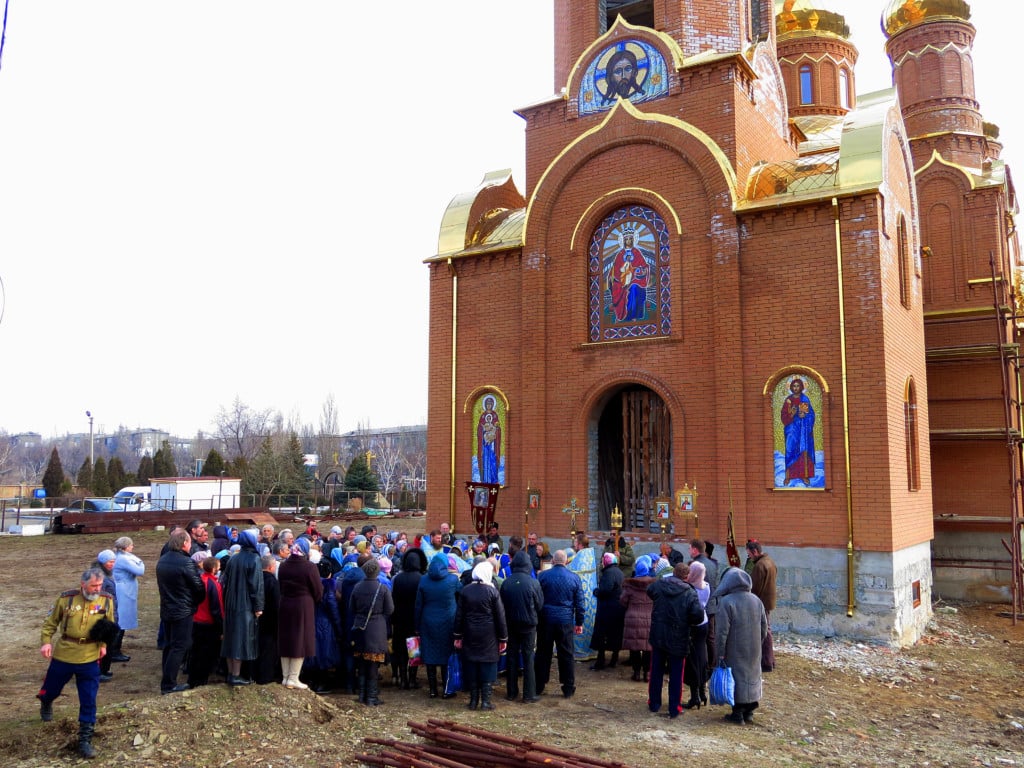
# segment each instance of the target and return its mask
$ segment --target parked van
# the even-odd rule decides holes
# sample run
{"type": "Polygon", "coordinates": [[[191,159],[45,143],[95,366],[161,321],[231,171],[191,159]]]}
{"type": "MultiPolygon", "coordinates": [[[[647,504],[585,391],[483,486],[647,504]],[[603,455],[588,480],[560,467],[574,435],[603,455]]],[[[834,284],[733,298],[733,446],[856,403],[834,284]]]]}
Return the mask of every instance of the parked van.
{"type": "Polygon", "coordinates": [[[121,489],[114,495],[113,502],[116,508],[123,511],[144,511],[151,508],[151,490],[150,486],[129,486],[121,489]]]}

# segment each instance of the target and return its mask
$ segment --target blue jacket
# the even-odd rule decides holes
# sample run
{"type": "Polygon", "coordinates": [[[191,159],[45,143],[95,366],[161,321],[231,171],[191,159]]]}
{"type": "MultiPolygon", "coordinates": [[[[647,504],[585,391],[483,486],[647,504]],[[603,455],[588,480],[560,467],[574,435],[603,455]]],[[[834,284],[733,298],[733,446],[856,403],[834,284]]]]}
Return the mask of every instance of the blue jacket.
{"type": "Polygon", "coordinates": [[[556,565],[550,569],[542,572],[537,577],[542,588],[544,600],[542,611],[542,617],[545,622],[552,625],[563,625],[582,626],[584,622],[585,606],[582,583],[578,575],[562,565],[556,565]]]}
{"type": "Polygon", "coordinates": [[[418,585],[415,606],[415,628],[421,639],[421,658],[425,665],[446,665],[453,650],[454,622],[458,595],[461,590],[461,584],[458,576],[447,571],[447,555],[439,553],[430,561],[426,577],[421,578],[418,585]]]}
{"type": "Polygon", "coordinates": [[[314,669],[327,670],[338,666],[340,659],[341,616],[337,602],[336,591],[336,579],[332,576],[328,578],[320,578],[323,585],[323,595],[319,603],[315,607],[315,642],[316,654],[310,665],[314,669]]]}

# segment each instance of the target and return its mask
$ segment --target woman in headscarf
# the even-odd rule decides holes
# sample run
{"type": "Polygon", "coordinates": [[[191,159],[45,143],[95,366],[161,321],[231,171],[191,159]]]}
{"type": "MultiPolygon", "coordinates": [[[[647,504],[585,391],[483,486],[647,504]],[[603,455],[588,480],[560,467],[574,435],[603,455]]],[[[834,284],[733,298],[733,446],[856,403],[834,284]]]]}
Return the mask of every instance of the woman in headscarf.
{"type": "Polygon", "coordinates": [[[283,685],[288,688],[303,689],[309,687],[299,679],[304,660],[316,655],[315,610],[322,597],[323,586],[317,567],[309,561],[310,543],[306,537],[295,539],[289,558],[279,565],[278,577],[281,593],[278,642],[283,674],[283,685]]]}
{"type": "Polygon", "coordinates": [[[247,529],[239,534],[239,551],[223,562],[222,588],[224,607],[224,631],[221,649],[221,654],[226,660],[228,672],[227,681],[229,685],[247,685],[252,681],[240,676],[242,660],[255,660],[258,655],[258,631],[257,620],[262,614],[265,598],[261,561],[257,548],[257,533],[247,529]]]}
{"type": "Polygon", "coordinates": [[[415,635],[415,608],[418,585],[427,567],[426,557],[420,548],[408,548],[403,558],[400,572],[394,577],[392,587],[394,610],[392,617],[393,646],[392,661],[398,672],[397,680],[403,689],[418,689],[420,686],[417,680],[418,666],[409,666],[409,660],[407,642],[408,638],[415,635]]]}
{"type": "Polygon", "coordinates": [[[133,540],[126,535],[115,540],[114,549],[116,556],[112,574],[117,590],[118,623],[121,629],[117,643],[117,649],[110,659],[115,662],[128,662],[131,658],[122,652],[121,646],[124,632],[138,628],[137,604],[138,600],[138,580],[145,572],[145,566],[142,560],[133,553],[134,547],[133,540]]]}
{"type": "Polygon", "coordinates": [[[651,571],[651,557],[643,554],[636,560],[633,577],[624,580],[620,602],[625,610],[622,648],[628,650],[633,673],[631,680],[647,682],[650,667],[651,649],[649,642],[651,613],[653,606],[653,602],[646,592],[647,586],[654,581],[651,571]]]}
{"type": "MultiPolygon", "coordinates": [[[[357,584],[365,579],[365,575],[359,566],[360,556],[354,550],[342,558],[342,568],[341,575],[336,578],[336,585],[335,589],[342,627],[341,646],[342,665],[349,693],[357,693],[359,685],[358,680],[358,669],[353,655],[352,640],[352,618],[347,611],[352,592],[357,584]]],[[[363,562],[370,557],[365,554],[363,562]]]]}
{"type": "Polygon", "coordinates": [[[352,618],[352,629],[354,640],[353,654],[360,666],[359,702],[372,707],[385,703],[379,697],[379,665],[385,661],[387,651],[388,631],[388,622],[395,609],[391,593],[379,580],[380,568],[376,558],[372,557],[361,565],[365,579],[357,583],[352,592],[349,605],[349,614],[352,618]]]}
{"type": "Polygon", "coordinates": [[[469,709],[491,710],[495,709],[492,699],[493,684],[496,680],[499,657],[506,649],[508,635],[504,608],[498,590],[493,586],[494,567],[491,561],[486,560],[473,567],[472,582],[462,590],[457,606],[454,627],[454,647],[461,651],[464,686],[470,689],[469,709]]]}
{"type": "MultiPolygon", "coordinates": [[[[699,708],[708,701],[705,685],[708,678],[707,659],[707,637],[709,626],[708,618],[705,611],[703,623],[691,627],[691,647],[684,670],[684,682],[690,688],[690,700],[681,705],[684,709],[699,708]]],[[[690,569],[686,580],[696,591],[702,608],[706,608],[711,592],[710,586],[705,580],[706,566],[697,559],[689,564],[690,569]]]]}
{"type": "Polygon", "coordinates": [[[456,695],[444,693],[444,687],[447,681],[447,664],[453,649],[453,630],[457,598],[462,586],[457,575],[449,570],[448,556],[439,552],[430,561],[426,577],[420,579],[417,590],[414,619],[415,633],[421,637],[421,658],[427,669],[429,696],[435,699],[438,695],[437,670],[440,665],[442,672],[442,695],[446,698],[456,695]]]}
{"type": "Polygon", "coordinates": [[[731,667],[735,684],[733,711],[723,719],[737,724],[752,723],[754,710],[758,708],[762,692],[761,648],[768,631],[768,620],[761,600],[752,594],[752,581],[750,575],[740,568],[729,568],[722,576],[714,596],[718,598],[718,611],[716,615],[716,654],[719,660],[731,667]]]}
{"type": "Polygon", "coordinates": [[[618,565],[617,555],[612,552],[605,552],[602,557],[603,566],[597,588],[592,591],[597,600],[594,630],[590,644],[591,649],[598,652],[597,659],[591,667],[592,670],[603,670],[606,665],[606,651],[611,653],[609,667],[614,668],[617,664],[623,638],[625,610],[620,601],[622,593],[624,578],[622,571],[618,565]]]}

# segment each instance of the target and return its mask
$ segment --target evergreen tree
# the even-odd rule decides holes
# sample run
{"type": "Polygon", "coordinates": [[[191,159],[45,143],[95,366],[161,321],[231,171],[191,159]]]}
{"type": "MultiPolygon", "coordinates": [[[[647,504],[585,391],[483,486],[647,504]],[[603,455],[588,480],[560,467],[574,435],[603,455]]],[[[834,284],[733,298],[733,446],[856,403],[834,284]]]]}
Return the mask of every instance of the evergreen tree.
{"type": "Polygon", "coordinates": [[[289,439],[285,454],[282,458],[282,491],[289,493],[300,494],[306,492],[309,488],[309,474],[306,469],[304,456],[298,436],[293,431],[289,439]]]}
{"type": "Polygon", "coordinates": [[[42,483],[48,498],[53,498],[61,495],[61,489],[65,479],[64,472],[57,448],[53,447],[50,458],[43,476],[42,483]]]}
{"type": "Polygon", "coordinates": [[[345,489],[349,491],[365,491],[376,492],[379,488],[379,479],[369,466],[365,453],[358,453],[351,461],[345,476],[345,489]]]}
{"type": "Polygon", "coordinates": [[[93,468],[92,479],[92,492],[95,496],[106,497],[111,495],[110,485],[108,478],[106,462],[102,457],[97,459],[93,468]]]}
{"type": "Polygon", "coordinates": [[[165,440],[153,458],[153,476],[161,478],[177,477],[177,470],[174,462],[173,455],[169,442],[165,440]]]}
{"type": "Polygon", "coordinates": [[[154,474],[154,466],[153,459],[147,454],[141,458],[137,472],[137,483],[140,485],[149,485],[151,477],[158,476],[154,474]]]}
{"type": "Polygon", "coordinates": [[[92,466],[88,458],[85,458],[76,478],[76,483],[81,491],[85,493],[90,493],[92,485],[92,466]]]}
{"type": "Polygon", "coordinates": [[[219,477],[222,471],[227,471],[227,465],[222,455],[215,449],[211,448],[204,462],[201,476],[208,477],[219,477]]]}
{"type": "Polygon", "coordinates": [[[112,494],[123,487],[130,484],[126,480],[126,475],[123,463],[119,457],[115,456],[111,458],[107,468],[107,473],[108,483],[112,494]]]}
{"type": "Polygon", "coordinates": [[[261,444],[259,450],[249,466],[248,471],[243,478],[242,489],[243,494],[252,494],[258,498],[257,506],[266,506],[270,495],[281,492],[282,468],[282,463],[279,456],[275,455],[270,438],[265,438],[261,444]]]}

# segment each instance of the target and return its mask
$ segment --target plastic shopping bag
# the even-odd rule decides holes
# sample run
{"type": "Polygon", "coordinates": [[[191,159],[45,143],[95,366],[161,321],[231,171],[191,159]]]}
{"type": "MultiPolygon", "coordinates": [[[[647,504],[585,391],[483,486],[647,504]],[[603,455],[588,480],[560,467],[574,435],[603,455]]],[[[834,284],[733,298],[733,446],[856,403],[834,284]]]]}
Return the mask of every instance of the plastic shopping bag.
{"type": "Polygon", "coordinates": [[[451,653],[448,663],[448,672],[446,681],[444,694],[448,696],[454,695],[460,690],[462,685],[461,660],[458,651],[451,653]]]}
{"type": "Polygon", "coordinates": [[[726,705],[733,706],[735,702],[734,695],[735,687],[734,678],[731,669],[722,661],[720,665],[713,670],[709,684],[710,705],[726,705]]]}
{"type": "Polygon", "coordinates": [[[406,639],[406,642],[408,654],[408,664],[410,667],[421,666],[422,664],[420,644],[420,640],[419,636],[411,636],[406,639]]]}

